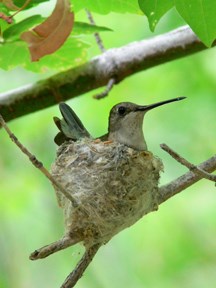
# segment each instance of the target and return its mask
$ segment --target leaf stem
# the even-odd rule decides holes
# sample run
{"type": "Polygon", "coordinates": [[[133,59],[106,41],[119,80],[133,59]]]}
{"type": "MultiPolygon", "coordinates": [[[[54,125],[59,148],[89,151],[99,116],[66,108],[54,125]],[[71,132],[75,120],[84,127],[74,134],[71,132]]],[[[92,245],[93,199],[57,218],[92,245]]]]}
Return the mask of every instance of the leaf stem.
{"type": "Polygon", "coordinates": [[[26,1],[23,6],[19,8],[16,12],[8,17],[9,18],[13,18],[15,16],[25,8],[31,1],[32,0],[26,0],[26,1]]]}
{"type": "MultiPolygon", "coordinates": [[[[99,100],[106,97],[112,89],[116,81],[115,77],[111,77],[108,82],[105,89],[100,93],[97,94],[92,97],[99,100]]],[[[94,33],[94,34],[96,41],[97,44],[101,52],[101,53],[105,53],[107,51],[103,43],[103,42],[102,38],[101,38],[99,33],[94,33]]],[[[96,25],[92,14],[87,8],[86,11],[89,21],[92,25],[96,25]]]]}

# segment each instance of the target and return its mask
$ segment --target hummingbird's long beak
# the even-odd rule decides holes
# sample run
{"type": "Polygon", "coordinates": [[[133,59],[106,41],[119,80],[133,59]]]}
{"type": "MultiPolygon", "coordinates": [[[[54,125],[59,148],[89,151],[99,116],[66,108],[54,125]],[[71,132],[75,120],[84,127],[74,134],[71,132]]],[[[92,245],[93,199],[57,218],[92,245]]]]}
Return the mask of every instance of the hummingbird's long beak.
{"type": "Polygon", "coordinates": [[[136,111],[148,111],[159,106],[173,102],[182,100],[186,98],[187,97],[177,97],[179,98],[175,98],[163,101],[148,105],[142,106],[138,106],[136,109],[136,111]]]}

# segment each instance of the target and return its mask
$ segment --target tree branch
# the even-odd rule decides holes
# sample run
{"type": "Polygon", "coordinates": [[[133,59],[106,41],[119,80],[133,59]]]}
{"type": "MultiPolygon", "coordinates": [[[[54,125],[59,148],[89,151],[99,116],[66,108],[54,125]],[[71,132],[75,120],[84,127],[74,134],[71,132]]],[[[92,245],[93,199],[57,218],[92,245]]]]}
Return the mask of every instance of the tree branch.
{"type": "MultiPolygon", "coordinates": [[[[192,185],[198,181],[203,178],[200,174],[197,174],[192,172],[188,172],[167,184],[162,186],[159,188],[160,196],[158,200],[158,205],[159,205],[180,192],[192,185]]],[[[197,167],[201,170],[203,170],[209,173],[210,173],[216,170],[216,155],[213,156],[199,165],[197,167]]]]}
{"type": "Polygon", "coordinates": [[[190,170],[196,174],[198,174],[203,178],[207,179],[211,181],[216,182],[216,175],[213,175],[203,170],[202,170],[195,165],[191,163],[187,160],[181,156],[172,149],[167,145],[165,144],[161,144],[160,147],[165,151],[171,155],[176,161],[185,166],[190,170]]]}
{"type": "MultiPolygon", "coordinates": [[[[100,92],[100,93],[93,96],[95,99],[99,99],[98,100],[106,97],[112,89],[115,83],[116,83],[116,80],[113,76],[108,82],[104,90],[105,91],[100,92]]],[[[95,39],[98,46],[102,54],[103,53],[107,51],[103,43],[102,38],[101,38],[99,33],[94,33],[95,39]]],[[[86,12],[89,20],[92,25],[96,25],[95,21],[94,20],[93,16],[90,11],[86,9],[86,12]]]]}
{"type": "Polygon", "coordinates": [[[70,288],[74,287],[77,282],[82,276],[84,272],[89,265],[90,263],[93,259],[101,245],[102,244],[96,244],[91,247],[87,248],[86,249],[86,250],[80,261],[78,263],[74,270],[69,274],[60,288],[70,288]]]}
{"type": "MultiPolygon", "coordinates": [[[[97,33],[94,33],[95,39],[98,46],[98,49],[99,47],[101,53],[104,53],[106,50],[105,46],[104,46],[102,38],[101,38],[99,33],[95,32],[97,33]]],[[[95,25],[96,25],[96,24],[93,17],[92,13],[87,9],[86,8],[86,13],[89,20],[90,24],[95,25]]]]}
{"type": "Polygon", "coordinates": [[[62,185],[58,183],[55,179],[50,173],[43,165],[43,163],[38,160],[34,155],[30,153],[28,149],[24,146],[22,144],[18,139],[11,131],[5,122],[1,114],[0,115],[0,124],[5,130],[11,139],[17,146],[29,159],[31,163],[43,173],[45,177],[49,179],[49,180],[53,185],[55,187],[61,190],[61,191],[65,197],[69,199],[72,203],[74,207],[77,207],[78,205],[76,200],[62,185]]]}
{"type": "Polygon", "coordinates": [[[22,87],[6,93],[0,94],[0,112],[6,121],[40,110],[65,100],[70,99],[92,90],[106,85],[111,78],[115,78],[117,83],[130,76],[136,73],[169,61],[184,57],[206,49],[206,48],[187,25],[168,33],[145,40],[131,43],[125,46],[108,50],[99,56],[95,57],[85,64],[57,74],[45,80],[41,80],[35,84],[22,87]]]}

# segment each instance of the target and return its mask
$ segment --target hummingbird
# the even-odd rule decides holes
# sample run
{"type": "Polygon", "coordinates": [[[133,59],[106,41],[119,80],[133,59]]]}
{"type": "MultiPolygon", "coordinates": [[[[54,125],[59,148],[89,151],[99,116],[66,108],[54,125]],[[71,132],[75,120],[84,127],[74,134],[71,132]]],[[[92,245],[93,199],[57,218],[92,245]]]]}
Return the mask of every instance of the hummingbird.
{"type": "MultiPolygon", "coordinates": [[[[130,147],[138,151],[147,150],[147,147],[142,128],[143,122],[144,117],[147,112],[157,107],[173,102],[179,101],[184,99],[187,97],[178,97],[171,99],[167,100],[148,105],[139,105],[129,102],[123,102],[115,105],[111,110],[109,116],[109,120],[108,133],[96,138],[102,141],[115,141],[130,147]]],[[[62,145],[65,141],[70,140],[76,141],[80,139],[85,137],[94,139],[86,129],[81,121],[74,111],[65,103],[61,102],[59,106],[60,111],[64,119],[59,119],[58,117],[54,117],[54,121],[60,131],[56,136],[54,140],[57,145],[62,145]]]]}

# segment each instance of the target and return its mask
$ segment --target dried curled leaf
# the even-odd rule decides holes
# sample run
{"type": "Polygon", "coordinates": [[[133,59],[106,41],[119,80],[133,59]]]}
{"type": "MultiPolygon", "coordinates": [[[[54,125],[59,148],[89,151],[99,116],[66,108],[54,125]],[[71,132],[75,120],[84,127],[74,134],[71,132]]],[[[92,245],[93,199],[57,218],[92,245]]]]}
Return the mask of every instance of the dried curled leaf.
{"type": "Polygon", "coordinates": [[[51,54],[61,47],[66,40],[70,34],[72,30],[74,21],[74,14],[70,10],[70,4],[69,0],[57,0],[55,8],[53,12],[44,22],[37,26],[31,31],[23,32],[20,38],[28,43],[32,61],[38,61],[42,57],[46,55],[51,54]]]}

